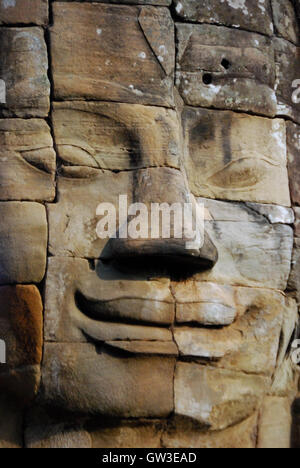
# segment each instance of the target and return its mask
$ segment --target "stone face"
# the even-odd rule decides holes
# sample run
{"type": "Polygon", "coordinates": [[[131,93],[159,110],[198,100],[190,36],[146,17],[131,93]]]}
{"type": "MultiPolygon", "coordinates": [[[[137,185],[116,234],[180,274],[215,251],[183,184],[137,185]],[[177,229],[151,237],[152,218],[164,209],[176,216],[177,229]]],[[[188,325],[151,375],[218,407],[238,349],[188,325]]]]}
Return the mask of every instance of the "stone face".
{"type": "Polygon", "coordinates": [[[6,89],[6,104],[0,104],[0,114],[5,117],[9,116],[26,117],[42,117],[47,116],[49,109],[49,102],[50,86],[47,74],[48,66],[47,50],[44,38],[44,33],[41,28],[33,27],[31,28],[1,28],[0,33],[0,78],[5,81],[6,89]]]}
{"type": "Polygon", "coordinates": [[[292,0],[272,0],[272,6],[274,19],[275,31],[278,35],[289,41],[293,42],[297,44],[299,40],[299,27],[297,21],[296,13],[294,5],[292,0]]]}
{"type": "Polygon", "coordinates": [[[1,169],[0,182],[0,200],[42,200],[51,201],[55,198],[54,176],[56,168],[56,157],[53,147],[53,143],[49,127],[45,121],[38,119],[31,119],[27,120],[19,119],[0,119],[0,140],[1,144],[0,157],[0,165],[1,169]]]}
{"type": "Polygon", "coordinates": [[[289,206],[290,202],[288,183],[286,148],[286,133],[285,122],[280,119],[269,119],[230,112],[219,112],[210,110],[186,108],[183,114],[183,120],[186,150],[185,164],[192,193],[197,196],[222,199],[248,201],[263,203],[271,203],[289,206]],[[278,185],[282,188],[279,192],[273,189],[278,185]]]}
{"type": "Polygon", "coordinates": [[[245,111],[263,115],[272,116],[276,115],[276,99],[274,91],[275,79],[275,72],[274,51],[270,39],[257,34],[209,25],[197,25],[177,24],[177,31],[178,35],[177,84],[180,93],[186,104],[194,106],[210,107],[224,109],[245,111]]]}
{"type": "Polygon", "coordinates": [[[57,204],[48,206],[49,218],[50,250],[54,255],[93,258],[128,260],[128,258],[147,257],[167,258],[183,262],[193,262],[207,266],[216,262],[217,252],[209,237],[204,234],[204,242],[201,248],[186,249],[186,238],[176,239],[171,231],[169,239],[163,238],[160,229],[157,238],[151,238],[150,221],[146,230],[134,237],[130,233],[130,222],[127,218],[127,208],[133,203],[143,203],[150,214],[152,203],[180,203],[180,209],[187,202],[192,203],[195,211],[196,205],[195,199],[189,194],[184,175],[181,171],[171,168],[152,168],[135,171],[115,173],[93,169],[90,178],[85,178],[81,167],[66,167],[66,169],[78,169],[77,178],[76,174],[66,173],[69,177],[59,178],[58,187],[59,200],[57,204]],[[99,213],[97,209],[101,202],[112,204],[116,214],[116,231],[114,225],[112,234],[116,237],[108,241],[106,227],[101,231],[99,224],[105,213],[99,213]],[[117,232],[126,225],[129,235],[124,239],[120,239],[117,232]],[[127,207],[119,211],[120,195],[127,197],[127,207]],[[79,202],[74,204],[75,197],[79,202]],[[103,230],[105,235],[101,236],[103,230]]]}
{"type": "Polygon", "coordinates": [[[0,219],[5,220],[5,223],[1,223],[0,232],[0,284],[21,283],[39,283],[44,277],[46,265],[47,239],[47,225],[45,208],[41,205],[36,203],[4,202],[0,202],[0,219]]]}
{"type": "Polygon", "coordinates": [[[296,205],[300,205],[300,164],[299,160],[300,144],[300,126],[291,122],[287,122],[287,147],[288,165],[289,179],[291,195],[292,203],[296,205]]]}
{"type": "Polygon", "coordinates": [[[96,414],[102,414],[119,417],[166,417],[173,411],[173,375],[175,362],[174,358],[149,357],[131,358],[100,352],[97,345],[87,344],[65,344],[47,343],[45,347],[43,366],[43,397],[47,403],[73,411],[96,414]]]}
{"type": "Polygon", "coordinates": [[[272,13],[270,3],[266,0],[255,1],[249,0],[240,1],[236,0],[227,0],[223,1],[213,0],[175,0],[175,9],[178,16],[186,21],[190,21],[194,22],[219,24],[247,30],[254,31],[269,35],[273,34],[272,13]]]}
{"type": "Polygon", "coordinates": [[[293,232],[290,226],[279,224],[270,224],[264,216],[253,210],[243,204],[229,203],[205,199],[198,199],[207,209],[211,217],[205,224],[207,232],[218,251],[218,261],[210,271],[200,273],[195,276],[199,281],[210,281],[225,284],[248,286],[257,286],[285,290],[290,270],[293,241],[293,232]]]}
{"type": "Polygon", "coordinates": [[[51,29],[51,42],[55,99],[90,99],[170,106],[173,101],[173,79],[175,47],[172,31],[174,27],[169,11],[164,8],[107,5],[68,3],[55,2],[53,6],[54,18],[54,25],[51,29]]]}
{"type": "Polygon", "coordinates": [[[181,362],[176,365],[175,382],[175,414],[179,416],[186,417],[196,421],[201,424],[204,428],[212,430],[221,430],[238,423],[250,416],[253,415],[261,403],[263,396],[269,382],[267,378],[255,375],[250,375],[222,369],[218,369],[193,363],[185,363],[181,362]]]}
{"type": "Polygon", "coordinates": [[[107,103],[69,102],[69,103],[54,103],[53,121],[55,138],[59,156],[64,162],[78,166],[86,166],[105,169],[118,170],[141,168],[149,166],[162,166],[179,167],[179,159],[181,155],[180,129],[178,120],[175,112],[167,109],[137,105],[107,103]]]}
{"type": "Polygon", "coordinates": [[[174,328],[174,337],[179,349],[180,355],[191,356],[213,360],[212,364],[218,367],[241,371],[250,374],[273,375],[278,361],[278,356],[285,355],[297,321],[297,308],[294,301],[285,299],[282,294],[269,290],[250,288],[234,288],[235,305],[238,317],[232,325],[218,329],[213,329],[183,326],[174,328]],[[292,324],[289,330],[287,324],[292,324]]]}
{"type": "Polygon", "coordinates": [[[48,21],[48,0],[30,0],[30,5],[28,4],[28,0],[1,0],[0,5],[0,24],[28,24],[47,25],[48,21]]]}
{"type": "Polygon", "coordinates": [[[170,448],[243,448],[256,448],[257,418],[257,414],[255,414],[241,423],[228,428],[222,431],[204,431],[195,425],[192,421],[183,419],[170,423],[162,438],[163,447],[170,448]]]}
{"type": "Polygon", "coordinates": [[[287,398],[267,397],[264,401],[261,412],[258,436],[258,448],[271,449],[285,449],[290,448],[291,426],[291,406],[290,402],[287,398]]]}
{"type": "Polygon", "coordinates": [[[277,38],[274,40],[277,74],[276,84],[277,108],[277,115],[289,117],[296,122],[300,124],[299,99],[299,81],[300,58],[300,47],[297,47],[285,40],[277,38]]]}
{"type": "Polygon", "coordinates": [[[165,326],[172,323],[174,319],[174,306],[168,282],[150,281],[142,281],[137,279],[119,276],[100,262],[95,271],[90,271],[88,262],[82,259],[60,258],[49,259],[49,265],[46,282],[45,325],[45,339],[57,342],[61,341],[86,342],[88,335],[101,342],[122,341],[126,340],[154,342],[166,342],[173,345],[171,332],[165,326]]]}

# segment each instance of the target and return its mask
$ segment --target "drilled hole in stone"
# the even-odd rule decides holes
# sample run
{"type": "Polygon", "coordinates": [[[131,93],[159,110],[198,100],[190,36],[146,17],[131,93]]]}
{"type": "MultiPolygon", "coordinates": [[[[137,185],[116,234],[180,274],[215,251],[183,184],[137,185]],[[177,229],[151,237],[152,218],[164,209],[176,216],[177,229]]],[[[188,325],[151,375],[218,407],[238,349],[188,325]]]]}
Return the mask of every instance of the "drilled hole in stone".
{"type": "Polygon", "coordinates": [[[221,64],[223,67],[224,68],[227,70],[230,68],[231,64],[228,60],[224,58],[221,63],[221,64]]]}
{"type": "Polygon", "coordinates": [[[210,85],[212,82],[213,78],[211,74],[209,73],[205,73],[203,76],[203,83],[206,85],[210,85]]]}

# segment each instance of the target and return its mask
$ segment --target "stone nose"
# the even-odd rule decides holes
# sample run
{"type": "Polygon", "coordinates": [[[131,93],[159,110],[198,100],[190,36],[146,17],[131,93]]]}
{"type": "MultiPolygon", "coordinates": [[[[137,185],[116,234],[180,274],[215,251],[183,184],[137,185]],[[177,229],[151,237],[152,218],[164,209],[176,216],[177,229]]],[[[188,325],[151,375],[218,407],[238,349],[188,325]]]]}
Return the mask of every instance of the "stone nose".
{"type": "Polygon", "coordinates": [[[196,200],[187,190],[183,174],[179,170],[170,168],[151,168],[133,172],[133,195],[132,199],[134,203],[132,207],[138,210],[140,223],[139,228],[139,233],[133,235],[131,223],[135,226],[139,223],[130,211],[127,219],[126,234],[122,230],[122,235],[110,240],[103,252],[102,258],[111,259],[145,262],[159,262],[163,268],[166,263],[178,266],[184,264],[186,268],[192,267],[200,270],[214,267],[218,257],[217,249],[204,229],[204,219],[198,219],[198,227],[196,221],[196,200]],[[192,233],[196,233],[199,226],[203,226],[202,232],[197,233],[199,242],[195,242],[196,238],[192,240],[192,233]]]}

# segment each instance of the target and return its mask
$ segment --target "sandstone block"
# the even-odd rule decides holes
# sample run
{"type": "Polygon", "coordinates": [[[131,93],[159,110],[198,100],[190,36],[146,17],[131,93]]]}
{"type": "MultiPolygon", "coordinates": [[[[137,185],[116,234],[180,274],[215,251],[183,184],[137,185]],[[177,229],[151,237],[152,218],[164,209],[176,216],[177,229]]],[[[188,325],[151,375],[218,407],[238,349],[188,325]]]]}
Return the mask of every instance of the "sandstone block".
{"type": "Polygon", "coordinates": [[[5,82],[6,90],[6,103],[0,105],[0,114],[5,117],[9,116],[26,117],[42,117],[47,116],[49,109],[49,104],[50,86],[47,74],[48,64],[47,50],[44,35],[44,31],[40,28],[35,27],[27,28],[4,28],[0,29],[0,78],[5,82]]]}
{"type": "Polygon", "coordinates": [[[290,189],[291,193],[291,197],[293,205],[300,205],[300,165],[299,161],[300,141],[300,126],[291,122],[287,122],[287,146],[288,168],[290,189]]]}
{"type": "Polygon", "coordinates": [[[0,218],[6,222],[1,224],[0,231],[0,284],[21,283],[39,283],[44,277],[46,265],[47,243],[47,224],[45,208],[41,205],[36,203],[18,202],[0,202],[0,218]]]}
{"type": "Polygon", "coordinates": [[[267,397],[264,402],[261,412],[260,418],[258,438],[258,448],[271,449],[286,449],[290,448],[291,426],[291,405],[289,400],[285,398],[267,397]]]}
{"type": "Polygon", "coordinates": [[[256,1],[248,0],[241,1],[235,0],[227,0],[223,1],[213,0],[175,0],[175,8],[177,15],[187,21],[203,23],[210,23],[224,25],[262,33],[268,35],[272,35],[273,31],[272,14],[271,5],[265,0],[256,1]]]}
{"type": "Polygon", "coordinates": [[[47,25],[48,21],[48,0],[30,0],[30,4],[27,0],[1,0],[0,7],[0,24],[26,24],[47,25]]]}
{"type": "Polygon", "coordinates": [[[223,369],[217,369],[193,363],[187,363],[179,362],[176,367],[175,380],[175,415],[192,419],[201,424],[203,428],[209,429],[213,431],[226,429],[228,427],[240,422],[254,414],[260,405],[264,394],[269,383],[269,379],[255,375],[248,375],[223,369]]]}
{"type": "Polygon", "coordinates": [[[300,124],[299,97],[299,85],[295,83],[299,80],[300,58],[300,47],[297,47],[285,40],[277,38],[273,41],[274,43],[277,73],[276,85],[277,107],[277,115],[288,117],[300,124]]]}
{"type": "Polygon", "coordinates": [[[294,4],[293,0],[272,0],[272,5],[274,20],[275,32],[280,36],[287,40],[292,42],[296,44],[299,42],[299,27],[297,22],[297,18],[294,4]]]}
{"type": "Polygon", "coordinates": [[[36,119],[23,120],[19,119],[4,119],[0,121],[0,141],[1,145],[0,158],[0,166],[1,170],[0,181],[0,200],[43,200],[50,201],[54,199],[55,195],[54,178],[56,166],[56,157],[51,136],[50,129],[44,120],[36,119]]]}
{"type": "Polygon", "coordinates": [[[45,348],[43,366],[43,395],[46,402],[73,411],[129,418],[148,417],[154,418],[161,417],[166,417],[173,411],[173,377],[175,361],[173,358],[149,357],[131,358],[100,352],[97,346],[90,344],[66,344],[46,343],[45,348]]]}
{"type": "Polygon", "coordinates": [[[183,120],[186,150],[185,164],[192,193],[197,196],[222,199],[267,203],[290,206],[290,199],[287,169],[286,131],[285,122],[280,119],[272,120],[264,118],[228,112],[186,108],[183,114],[183,120]],[[281,186],[281,190],[274,190],[276,186],[281,186]]]}
{"type": "Polygon", "coordinates": [[[169,106],[173,104],[173,79],[175,48],[173,32],[174,25],[168,9],[163,8],[92,4],[88,3],[65,3],[55,2],[53,6],[54,18],[54,25],[51,29],[51,42],[55,99],[80,99],[101,100],[169,106]]]}
{"type": "Polygon", "coordinates": [[[42,357],[43,331],[43,319],[42,315],[43,307],[39,291],[35,286],[26,286],[19,285],[15,286],[4,286],[0,287],[0,338],[5,341],[6,351],[6,364],[1,364],[0,375],[0,388],[2,393],[16,396],[19,401],[23,403],[28,403],[36,394],[39,386],[40,376],[40,372],[39,368],[42,357]]]}
{"type": "Polygon", "coordinates": [[[199,25],[177,24],[178,35],[177,84],[180,93],[186,104],[193,106],[211,107],[215,108],[244,111],[273,117],[276,113],[276,99],[274,90],[275,80],[275,70],[274,51],[270,39],[257,34],[210,25],[199,25]]]}
{"type": "Polygon", "coordinates": [[[209,281],[226,284],[256,287],[255,286],[285,290],[289,274],[293,242],[293,231],[291,227],[281,224],[271,224],[263,215],[243,204],[229,203],[205,199],[198,199],[207,209],[212,219],[206,222],[206,229],[211,239],[218,251],[218,261],[210,271],[200,273],[195,276],[199,281],[209,281]]]}

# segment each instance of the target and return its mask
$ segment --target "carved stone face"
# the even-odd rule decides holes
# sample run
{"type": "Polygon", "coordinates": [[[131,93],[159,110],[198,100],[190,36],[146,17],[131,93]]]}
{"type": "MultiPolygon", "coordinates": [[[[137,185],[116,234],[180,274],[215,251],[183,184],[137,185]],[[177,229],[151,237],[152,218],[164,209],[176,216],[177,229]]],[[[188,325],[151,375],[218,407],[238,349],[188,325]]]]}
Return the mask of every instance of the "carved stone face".
{"type": "MultiPolygon", "coordinates": [[[[7,44],[7,61],[25,66],[24,81],[10,80],[9,66],[0,75],[9,84],[0,122],[0,195],[0,215],[8,221],[0,227],[0,284],[43,284],[44,318],[41,404],[74,414],[114,417],[120,419],[173,419],[163,444],[199,444],[199,437],[235,428],[246,436],[240,443],[251,444],[262,406],[277,398],[281,409],[293,391],[293,370],[287,353],[297,320],[297,302],[286,294],[292,259],[294,213],[291,207],[287,159],[298,151],[298,124],[286,121],[286,117],[299,123],[299,110],[289,97],[297,69],[285,74],[286,63],[300,63],[291,25],[289,41],[273,36],[272,12],[268,7],[254,9],[255,23],[242,10],[235,22],[226,12],[233,1],[211,12],[207,1],[199,12],[196,0],[175,1],[176,25],[164,0],[128,6],[55,1],[48,45],[51,52],[50,78],[53,94],[48,122],[49,86],[47,75],[47,50],[40,28],[0,28],[0,41],[7,44]],[[101,240],[96,233],[98,204],[106,201],[118,207],[118,195],[127,195],[129,203],[199,203],[205,206],[205,240],[201,249],[190,251],[174,239],[101,240]],[[20,50],[26,51],[18,62],[20,50]]],[[[22,325],[11,320],[12,310],[7,306],[5,336],[13,343],[19,342],[14,337],[22,325]]],[[[29,372],[39,364],[40,355],[26,363],[29,372]]],[[[14,369],[25,365],[21,360],[7,364],[14,369]]],[[[4,303],[11,290],[0,288],[4,303]]],[[[299,193],[292,181],[293,203],[299,193]]]]}

